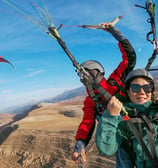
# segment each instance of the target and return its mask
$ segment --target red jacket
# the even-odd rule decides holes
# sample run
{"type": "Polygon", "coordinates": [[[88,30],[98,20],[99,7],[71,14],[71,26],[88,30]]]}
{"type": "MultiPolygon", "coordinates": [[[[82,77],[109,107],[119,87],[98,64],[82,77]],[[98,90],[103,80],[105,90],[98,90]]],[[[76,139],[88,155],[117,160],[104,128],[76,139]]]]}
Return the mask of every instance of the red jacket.
{"type": "MultiPolygon", "coordinates": [[[[113,72],[109,77],[107,81],[104,77],[103,79],[100,83],[101,86],[105,89],[112,95],[113,95],[117,92],[122,95],[124,95],[122,91],[120,91],[118,87],[110,84],[111,79],[112,79],[117,82],[117,85],[121,86],[119,87],[124,87],[123,81],[124,83],[125,78],[130,71],[134,68],[136,61],[136,56],[135,52],[133,48],[127,39],[124,39],[118,43],[120,51],[121,51],[122,55],[122,61],[119,65],[113,72]]],[[[84,112],[83,118],[78,128],[76,136],[76,140],[80,140],[79,139],[85,140],[86,144],[88,143],[90,139],[95,126],[96,106],[92,99],[88,96],[87,96],[84,101],[83,114],[84,112]]],[[[106,101],[104,97],[101,98],[103,99],[101,100],[106,101]]]]}

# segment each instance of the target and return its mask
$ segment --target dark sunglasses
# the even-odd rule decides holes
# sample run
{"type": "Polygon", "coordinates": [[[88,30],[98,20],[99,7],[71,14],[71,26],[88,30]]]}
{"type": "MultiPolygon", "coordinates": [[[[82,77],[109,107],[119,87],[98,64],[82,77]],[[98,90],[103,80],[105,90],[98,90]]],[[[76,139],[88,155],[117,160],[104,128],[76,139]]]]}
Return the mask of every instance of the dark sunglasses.
{"type": "Polygon", "coordinates": [[[142,85],[136,84],[134,84],[134,83],[130,85],[132,92],[137,93],[139,93],[141,89],[142,87],[144,91],[146,93],[151,93],[153,89],[153,85],[149,84],[142,85]]]}

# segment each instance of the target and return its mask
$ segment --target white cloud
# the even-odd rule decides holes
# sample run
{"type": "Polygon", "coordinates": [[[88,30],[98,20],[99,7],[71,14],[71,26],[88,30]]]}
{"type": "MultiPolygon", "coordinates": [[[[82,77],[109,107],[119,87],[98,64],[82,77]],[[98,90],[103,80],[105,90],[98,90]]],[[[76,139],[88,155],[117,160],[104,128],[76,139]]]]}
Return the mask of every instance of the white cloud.
{"type": "Polygon", "coordinates": [[[12,91],[8,89],[9,90],[4,90],[6,89],[0,91],[2,94],[10,93],[12,91]]]}
{"type": "Polygon", "coordinates": [[[40,74],[44,72],[46,72],[46,70],[31,70],[31,72],[27,75],[25,76],[28,77],[32,77],[40,74]]]}

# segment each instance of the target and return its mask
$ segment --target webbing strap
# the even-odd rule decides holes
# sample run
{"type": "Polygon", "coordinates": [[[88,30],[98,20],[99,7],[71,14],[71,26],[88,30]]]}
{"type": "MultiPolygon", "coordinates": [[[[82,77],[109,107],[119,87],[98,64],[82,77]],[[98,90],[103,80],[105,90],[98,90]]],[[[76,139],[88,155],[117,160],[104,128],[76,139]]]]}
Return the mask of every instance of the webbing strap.
{"type": "Polygon", "coordinates": [[[97,95],[94,91],[93,87],[92,86],[92,85],[87,82],[85,82],[86,87],[89,92],[89,95],[92,99],[96,106],[96,114],[95,112],[97,120],[99,120],[100,116],[102,112],[103,110],[104,112],[103,100],[101,99],[99,98],[101,97],[103,95],[99,94],[97,95]],[[100,105],[99,100],[100,99],[100,101],[103,103],[101,104],[100,105]]]}
{"type": "Polygon", "coordinates": [[[93,82],[92,85],[96,90],[98,90],[101,95],[104,96],[107,101],[109,101],[111,97],[112,97],[110,93],[108,92],[101,86],[97,83],[95,82],[93,82]]]}
{"type": "Polygon", "coordinates": [[[81,154],[79,154],[78,159],[78,168],[84,168],[82,161],[82,158],[81,154]]]}
{"type": "Polygon", "coordinates": [[[152,56],[148,59],[148,62],[145,68],[145,70],[151,71],[150,70],[151,64],[152,64],[156,57],[158,53],[158,49],[155,49],[153,52],[152,56]]]}
{"type": "Polygon", "coordinates": [[[108,79],[108,81],[107,81],[110,85],[115,86],[118,88],[116,92],[114,93],[116,94],[120,92],[118,91],[123,91],[121,92],[125,94],[125,90],[124,87],[120,86],[116,81],[117,80],[112,79],[108,79]]]}
{"type": "Polygon", "coordinates": [[[143,119],[145,122],[146,124],[147,122],[147,129],[146,130],[148,138],[151,151],[151,152],[155,161],[156,160],[158,159],[157,156],[155,145],[153,139],[156,135],[155,132],[155,130],[151,122],[146,115],[143,114],[141,115],[143,119]]]}
{"type": "Polygon", "coordinates": [[[97,98],[95,93],[94,92],[92,85],[87,82],[85,82],[86,87],[89,92],[89,96],[90,96],[96,105],[97,102],[97,98]]]}
{"type": "Polygon", "coordinates": [[[152,137],[156,136],[155,131],[155,130],[152,123],[148,117],[144,114],[141,114],[141,117],[145,122],[148,129],[152,134],[152,137]]]}
{"type": "MultiPolygon", "coordinates": [[[[132,131],[138,142],[142,147],[148,157],[152,164],[153,168],[157,168],[158,163],[157,156],[155,156],[155,152],[153,150],[154,146],[155,148],[154,144],[149,147],[152,147],[151,154],[144,142],[143,139],[142,139],[140,134],[135,126],[131,121],[131,120],[130,118],[127,122],[127,124],[129,127],[131,131],[132,131]]],[[[149,138],[149,141],[152,141],[154,140],[149,138]]],[[[149,133],[148,131],[147,135],[149,133]]],[[[152,145],[153,142],[151,142],[152,145]]]]}

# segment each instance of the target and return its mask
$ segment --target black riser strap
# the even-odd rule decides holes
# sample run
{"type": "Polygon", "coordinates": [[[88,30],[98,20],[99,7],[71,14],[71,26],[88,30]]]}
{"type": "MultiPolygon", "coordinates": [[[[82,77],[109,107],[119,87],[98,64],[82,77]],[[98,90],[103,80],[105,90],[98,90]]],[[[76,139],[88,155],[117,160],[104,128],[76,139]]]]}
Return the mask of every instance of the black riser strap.
{"type": "Polygon", "coordinates": [[[140,145],[141,145],[145,152],[152,164],[153,168],[157,168],[158,162],[157,161],[157,157],[155,161],[155,157],[154,159],[153,157],[146,146],[138,131],[133,123],[129,120],[128,119],[127,123],[130,129],[133,133],[137,140],[140,145]]]}

